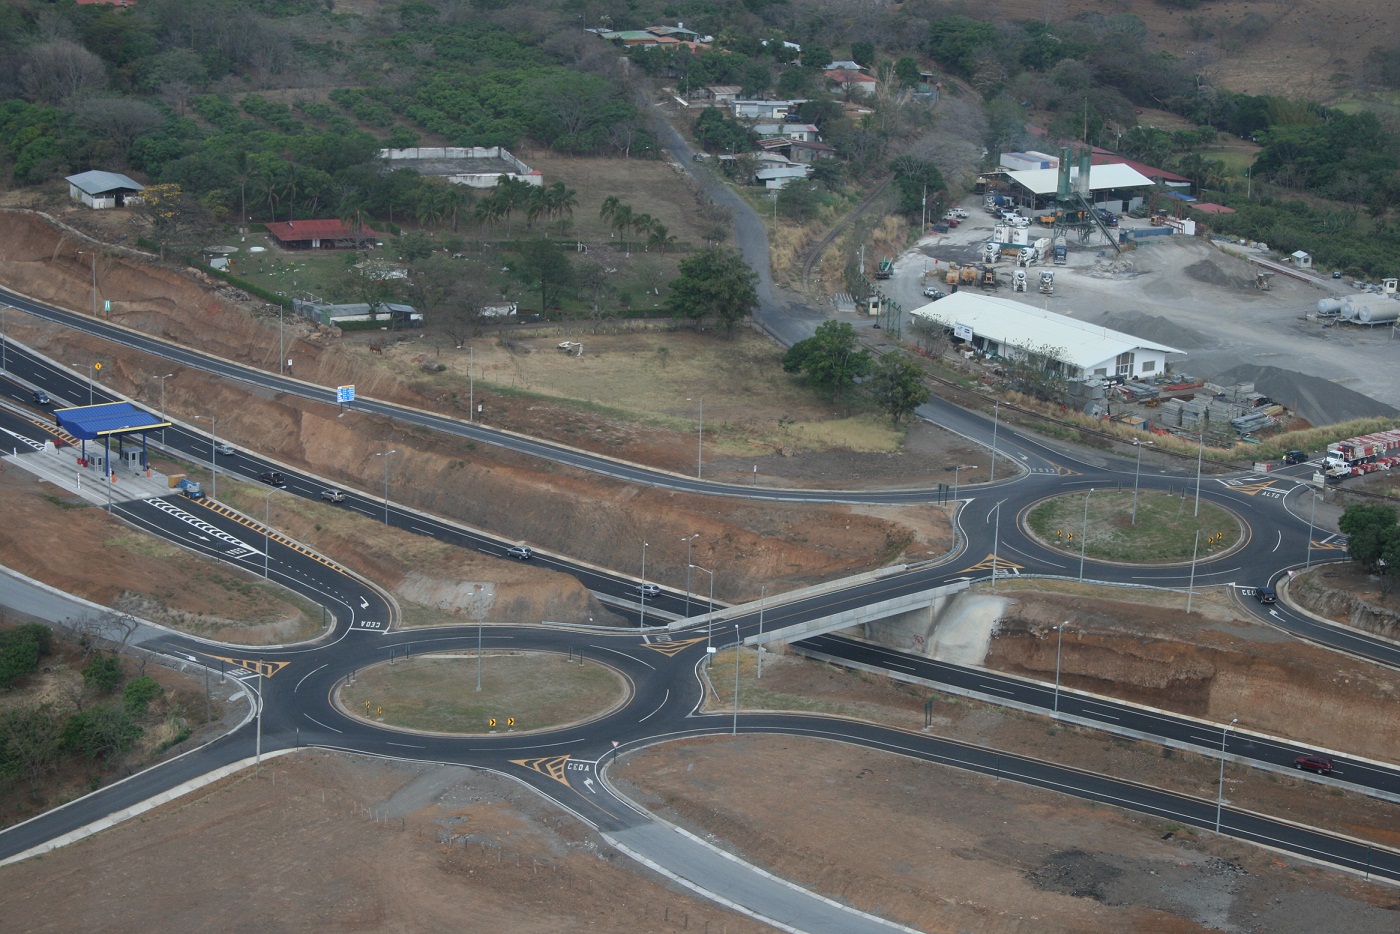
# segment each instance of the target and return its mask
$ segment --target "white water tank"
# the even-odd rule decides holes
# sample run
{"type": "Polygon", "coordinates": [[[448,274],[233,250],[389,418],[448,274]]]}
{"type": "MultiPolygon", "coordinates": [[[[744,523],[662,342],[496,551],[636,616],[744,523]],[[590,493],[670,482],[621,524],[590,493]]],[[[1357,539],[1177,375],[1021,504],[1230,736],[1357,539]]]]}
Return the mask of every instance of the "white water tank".
{"type": "Polygon", "coordinates": [[[1344,303],[1342,299],[1323,299],[1318,301],[1317,306],[1317,314],[1321,317],[1332,317],[1337,316],[1340,312],[1344,303]]]}
{"type": "Polygon", "coordinates": [[[1400,319],[1400,302],[1386,302],[1373,305],[1361,306],[1356,315],[1355,319],[1356,323],[1371,325],[1392,323],[1400,319]]]}

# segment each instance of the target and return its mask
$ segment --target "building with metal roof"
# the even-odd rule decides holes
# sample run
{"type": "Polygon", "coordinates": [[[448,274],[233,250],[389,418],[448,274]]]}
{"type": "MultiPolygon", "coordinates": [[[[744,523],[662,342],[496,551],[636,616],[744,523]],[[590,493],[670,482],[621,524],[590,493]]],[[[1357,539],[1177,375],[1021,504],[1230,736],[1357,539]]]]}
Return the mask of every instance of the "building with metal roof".
{"type": "Polygon", "coordinates": [[[952,337],[985,354],[1006,357],[1042,355],[1058,363],[1060,371],[1067,379],[1116,376],[1132,379],[1152,377],[1164,373],[1169,355],[1184,356],[1184,351],[1008,299],[961,290],[945,298],[912,310],[911,315],[946,329],[952,337]]]}
{"type": "MultiPolygon", "coordinates": [[[[1154,181],[1126,164],[1106,164],[1092,167],[1089,177],[1089,200],[1095,205],[1126,212],[1142,203],[1146,195],[1154,186],[1154,181]]],[[[1034,209],[1046,208],[1057,196],[1059,171],[1056,167],[1018,171],[1009,171],[1005,173],[1018,192],[1018,199],[1034,209]]],[[[1078,188],[1079,165],[1070,165],[1071,187],[1078,188]]]]}
{"type": "Polygon", "coordinates": [[[316,249],[353,248],[359,242],[376,240],[380,234],[367,226],[363,226],[355,233],[339,219],[312,219],[270,223],[265,225],[274,240],[282,247],[288,249],[316,249]]]}
{"type": "Polygon", "coordinates": [[[70,188],[70,199],[84,203],[93,209],[107,209],[121,207],[140,200],[139,193],[146,187],[123,174],[96,170],[92,170],[67,177],[70,188]]]}
{"type": "Polygon", "coordinates": [[[171,424],[125,401],[59,409],[53,412],[57,425],[81,441],[80,466],[94,466],[113,465],[112,442],[116,438],[117,448],[114,462],[127,464],[135,469],[148,469],[146,438],[149,432],[167,428],[171,424]],[[100,452],[89,453],[88,441],[102,441],[100,452]],[[127,448],[127,436],[139,436],[139,446],[127,448]]]}

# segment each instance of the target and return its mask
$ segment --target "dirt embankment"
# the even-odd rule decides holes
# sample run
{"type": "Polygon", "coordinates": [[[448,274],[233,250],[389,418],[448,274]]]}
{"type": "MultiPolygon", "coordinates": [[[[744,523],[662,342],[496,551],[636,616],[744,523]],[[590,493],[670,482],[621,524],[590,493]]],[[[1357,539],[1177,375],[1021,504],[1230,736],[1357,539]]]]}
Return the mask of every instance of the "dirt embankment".
{"type": "Polygon", "coordinates": [[[1238,717],[1243,728],[1293,737],[1325,747],[1361,750],[1377,758],[1400,762],[1400,735],[1376,731],[1374,712],[1400,699],[1400,674],[1284,637],[1266,626],[1119,601],[1040,593],[1020,593],[992,643],[986,662],[989,667],[1052,681],[1056,667],[1056,634],[1051,627],[1066,619],[1074,621],[1064,634],[1061,656],[1061,683],[1065,686],[1224,722],[1238,717]]]}
{"type": "Polygon", "coordinates": [[[1359,569],[1350,562],[1322,566],[1296,576],[1288,583],[1289,597],[1310,611],[1342,624],[1390,639],[1400,639],[1400,609],[1378,605],[1377,601],[1385,601],[1390,598],[1380,590],[1378,578],[1359,569]]]}
{"type": "MultiPolygon", "coordinates": [[[[920,508],[907,516],[895,510],[722,501],[637,487],[476,444],[455,441],[383,418],[307,402],[175,367],[177,376],[164,381],[166,413],[186,420],[214,414],[219,436],[374,496],[384,489],[384,461],[372,455],[394,448],[389,468],[390,498],[596,564],[640,572],[642,542],[649,542],[647,577],[672,587],[685,584],[687,551],[682,539],[699,531],[689,561],[716,569],[715,596],[728,599],[756,595],[761,581],[771,590],[858,572],[910,555],[940,554],[951,542],[946,519],[937,509],[920,508]]],[[[139,260],[103,256],[99,263],[99,296],[113,302],[114,321],[241,362],[275,367],[276,317],[256,318],[254,306],[237,305],[191,276],[139,260]]],[[[397,370],[362,346],[304,332],[288,318],[288,353],[296,376],[324,386],[355,384],[362,394],[465,417],[466,386],[446,385],[425,371],[397,370]]],[[[75,251],[87,245],[31,215],[9,213],[0,227],[0,280],[39,298],[80,310],[87,307],[92,269],[75,251]]],[[[11,315],[10,336],[31,344],[58,361],[101,360],[102,382],[154,408],[161,403],[161,375],[172,370],[170,363],[11,315]]],[[[571,422],[539,400],[509,394],[489,395],[492,424],[535,434],[542,421],[571,422]]],[[[327,553],[374,577],[372,554],[357,557],[328,545],[327,553]]],[[[658,447],[659,430],[642,433],[649,450],[658,447]]],[[[673,451],[688,451],[690,442],[678,435],[673,451]]],[[[625,446],[606,453],[628,459],[633,452],[625,446]]],[[[569,435],[569,442],[589,447],[592,442],[569,435]]],[[[478,385],[477,402],[487,393],[478,385]]]]}

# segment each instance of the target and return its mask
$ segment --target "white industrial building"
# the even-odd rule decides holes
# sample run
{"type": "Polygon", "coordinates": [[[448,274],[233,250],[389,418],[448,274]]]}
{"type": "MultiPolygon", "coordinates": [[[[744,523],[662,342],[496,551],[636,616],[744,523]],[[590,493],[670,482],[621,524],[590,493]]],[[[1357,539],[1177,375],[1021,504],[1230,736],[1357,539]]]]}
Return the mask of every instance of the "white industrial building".
{"type": "Polygon", "coordinates": [[[96,170],[91,170],[65,178],[69,184],[71,199],[85,204],[94,209],[112,209],[140,202],[144,186],[123,174],[96,170]]]}
{"type": "Polygon", "coordinates": [[[1043,355],[1057,362],[1061,373],[1067,379],[1119,376],[1129,379],[1150,378],[1164,373],[1169,355],[1184,356],[1184,351],[1150,342],[1129,334],[1097,326],[1013,300],[961,290],[945,298],[912,310],[911,315],[943,327],[954,338],[983,353],[1012,358],[1033,354],[1043,355]]]}
{"type": "MultiPolygon", "coordinates": [[[[1142,204],[1146,196],[1154,187],[1153,180],[1129,166],[1121,164],[1093,165],[1089,174],[1089,194],[1087,198],[1094,206],[1124,213],[1142,204]]],[[[1056,200],[1059,171],[1056,167],[1005,172],[1006,176],[1013,184],[1018,202],[1035,209],[1043,208],[1056,200]]],[[[1078,189],[1079,165],[1070,165],[1071,188],[1078,189]]]]}

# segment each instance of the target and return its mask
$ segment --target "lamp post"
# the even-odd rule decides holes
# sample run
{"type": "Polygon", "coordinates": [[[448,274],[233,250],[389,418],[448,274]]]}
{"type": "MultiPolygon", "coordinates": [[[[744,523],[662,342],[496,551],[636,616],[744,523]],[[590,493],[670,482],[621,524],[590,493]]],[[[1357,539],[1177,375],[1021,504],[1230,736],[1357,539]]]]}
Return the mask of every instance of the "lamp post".
{"type": "Polygon", "coordinates": [[[1137,455],[1135,471],[1134,493],[1131,517],[1131,524],[1136,525],[1136,512],[1137,508],[1140,470],[1142,447],[1146,445],[1153,445],[1153,441],[1143,441],[1134,439],[1133,444],[1137,451],[1137,455]]]}
{"type": "Polygon", "coordinates": [[[0,307],[0,370],[8,370],[7,356],[8,346],[7,327],[9,306],[0,307]]]}
{"type": "Polygon", "coordinates": [[[997,401],[994,406],[994,426],[992,446],[990,475],[989,482],[994,482],[995,478],[995,470],[997,455],[997,443],[999,423],[999,407],[1001,402],[997,401]]]}
{"type": "Polygon", "coordinates": [[[735,667],[734,700],[732,735],[737,735],[737,723],[739,692],[740,650],[742,644],[739,635],[739,624],[735,623],[735,630],[736,641],[735,648],[735,667]]]}
{"type": "Polygon", "coordinates": [[[90,364],[76,363],[70,364],[71,366],[85,368],[89,369],[89,405],[94,404],[94,390],[95,374],[101,367],[101,363],[95,362],[90,364]]]}
{"type": "Polygon", "coordinates": [[[1199,513],[1202,470],[1203,458],[1203,443],[1205,427],[1205,422],[1203,418],[1200,433],[1198,444],[1198,468],[1196,482],[1194,514],[1192,515],[1198,517],[1199,513]]]}
{"type": "Polygon", "coordinates": [[[1305,570],[1310,568],[1312,543],[1315,532],[1315,513],[1318,496],[1317,491],[1310,488],[1311,503],[1308,538],[1307,545],[1307,553],[1305,565],[1305,570]]]}
{"type": "Polygon", "coordinates": [[[703,397],[697,397],[693,400],[687,397],[687,401],[697,401],[699,406],[698,423],[697,468],[697,479],[702,478],[703,472],[703,397]]]}
{"type": "MultiPolygon", "coordinates": [[[[171,373],[166,375],[151,377],[161,381],[161,421],[166,422],[165,403],[165,396],[166,380],[175,374],[171,373]]],[[[165,439],[165,429],[161,428],[161,440],[163,445],[165,439]]]]}
{"type": "Polygon", "coordinates": [[[211,498],[217,499],[217,444],[215,415],[196,415],[192,417],[197,420],[210,420],[211,426],[211,498]]]}
{"type": "Polygon", "coordinates": [[[265,495],[265,521],[264,525],[265,537],[264,564],[264,578],[269,580],[270,533],[270,499],[272,495],[283,491],[277,488],[270,488],[265,495]]]}
{"type": "Polygon", "coordinates": [[[645,615],[647,590],[646,589],[646,556],[649,543],[644,540],[642,548],[642,564],[641,575],[642,585],[640,591],[640,607],[639,628],[645,628],[645,615]]]}
{"type": "Polygon", "coordinates": [[[713,614],[713,589],[714,585],[713,572],[703,567],[696,565],[690,565],[691,568],[704,572],[709,576],[709,608],[707,624],[707,656],[712,648],[713,614]]]}
{"type": "Polygon", "coordinates": [[[88,250],[79,250],[76,255],[89,255],[92,260],[92,314],[94,318],[98,318],[97,291],[97,274],[96,265],[97,255],[96,251],[88,250]]]}
{"type": "Polygon", "coordinates": [[[474,345],[469,345],[469,422],[474,421],[475,410],[474,397],[474,345]]]}
{"type": "Polygon", "coordinates": [[[692,543],[694,539],[702,533],[698,532],[682,539],[687,545],[687,573],[686,580],[685,615],[687,619],[690,614],[691,574],[692,543]]]}
{"type": "Polygon", "coordinates": [[[1088,510],[1090,498],[1094,490],[1091,488],[1086,494],[1083,522],[1081,532],[1081,557],[1079,573],[1079,581],[1083,583],[1084,577],[1084,570],[1087,539],[1087,528],[1088,510]]]}
{"type": "Polygon", "coordinates": [[[1195,533],[1193,544],[1193,553],[1190,577],[1188,585],[1188,600],[1186,610],[1188,616],[1191,612],[1192,602],[1194,591],[1194,579],[1197,561],[1199,538],[1199,528],[1195,533]]]}
{"type": "Polygon", "coordinates": [[[1238,718],[1233,718],[1230,723],[1222,728],[1221,753],[1218,785],[1217,808],[1215,826],[1215,832],[1220,833],[1223,804],[1223,787],[1226,745],[1229,731],[1238,722],[1238,718]]]}
{"type": "MultiPolygon", "coordinates": [[[[286,361],[285,352],[284,327],[284,306],[280,303],[276,305],[279,313],[279,375],[285,375],[285,365],[286,361]]],[[[272,307],[271,303],[267,303],[267,307],[272,307]]]]}
{"type": "Polygon", "coordinates": [[[996,515],[994,530],[994,546],[992,555],[993,559],[991,591],[995,593],[997,580],[999,563],[999,533],[1000,507],[1003,501],[999,501],[994,508],[996,515]]]}
{"type": "Polygon", "coordinates": [[[1064,628],[1069,625],[1069,621],[1065,621],[1054,627],[1057,631],[1057,642],[1056,667],[1053,707],[1053,716],[1058,719],[1058,706],[1060,690],[1061,656],[1062,639],[1064,628]]]}
{"type": "Polygon", "coordinates": [[[396,449],[392,449],[386,452],[376,452],[372,455],[377,456],[384,457],[384,520],[386,527],[389,523],[389,456],[397,453],[396,449]]]}
{"type": "Polygon", "coordinates": [[[958,480],[960,469],[977,469],[977,465],[958,465],[953,468],[954,472],[954,477],[953,498],[956,502],[958,498],[958,480]]]}
{"type": "Polygon", "coordinates": [[[762,638],[764,623],[764,614],[766,599],[766,584],[761,585],[760,608],[760,612],[758,630],[758,639],[756,644],[757,658],[757,677],[761,680],[762,668],[762,660],[764,651],[762,638]]]}
{"type": "Polygon", "coordinates": [[[261,665],[258,668],[257,708],[255,767],[260,768],[261,748],[261,738],[262,732],[261,728],[263,704],[263,675],[261,665]]]}

